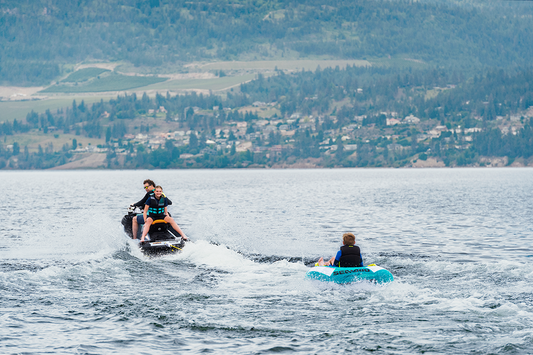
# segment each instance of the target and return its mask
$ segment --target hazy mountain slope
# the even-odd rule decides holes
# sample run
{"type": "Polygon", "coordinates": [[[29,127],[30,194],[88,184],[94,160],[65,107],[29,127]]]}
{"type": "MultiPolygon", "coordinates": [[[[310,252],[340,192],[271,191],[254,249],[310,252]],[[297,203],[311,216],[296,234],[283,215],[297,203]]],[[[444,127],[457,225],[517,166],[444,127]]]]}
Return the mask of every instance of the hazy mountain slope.
{"type": "Polygon", "coordinates": [[[61,65],[90,59],[107,60],[126,60],[136,65],[153,66],[203,59],[255,59],[318,56],[338,58],[373,58],[403,56],[441,65],[480,66],[509,66],[526,64],[533,54],[533,2],[483,3],[472,1],[398,1],[330,0],[325,6],[323,1],[222,1],[200,2],[165,0],[91,0],[74,2],[70,0],[5,0],[0,3],[0,81],[13,84],[44,84],[57,77],[62,71],[61,65]]]}

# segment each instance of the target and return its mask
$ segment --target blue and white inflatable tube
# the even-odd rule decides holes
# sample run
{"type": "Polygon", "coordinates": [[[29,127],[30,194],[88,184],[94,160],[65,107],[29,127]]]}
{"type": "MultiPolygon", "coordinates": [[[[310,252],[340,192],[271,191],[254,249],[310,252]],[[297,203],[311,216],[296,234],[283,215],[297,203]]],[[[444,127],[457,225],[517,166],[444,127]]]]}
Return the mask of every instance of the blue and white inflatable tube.
{"type": "Polygon", "coordinates": [[[376,265],[367,265],[369,266],[357,267],[340,267],[318,266],[313,267],[307,272],[306,277],[307,279],[311,279],[342,284],[364,281],[369,281],[381,284],[392,282],[394,279],[393,275],[387,270],[376,265]]]}

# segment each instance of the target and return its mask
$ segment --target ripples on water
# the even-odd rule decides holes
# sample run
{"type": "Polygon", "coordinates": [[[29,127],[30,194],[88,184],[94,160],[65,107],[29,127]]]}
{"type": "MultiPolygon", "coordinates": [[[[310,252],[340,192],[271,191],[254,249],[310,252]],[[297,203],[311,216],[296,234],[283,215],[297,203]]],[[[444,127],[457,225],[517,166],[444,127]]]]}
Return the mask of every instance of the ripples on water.
{"type": "Polygon", "coordinates": [[[79,171],[55,172],[1,172],[6,203],[0,210],[8,220],[0,226],[0,330],[0,353],[184,353],[233,353],[246,354],[335,352],[340,353],[533,353],[532,221],[533,169],[477,169],[383,170],[79,171]],[[127,205],[142,198],[142,179],[153,178],[174,202],[171,211],[192,240],[181,254],[151,259],[142,256],[133,242],[124,236],[119,223],[127,205]],[[329,257],[337,251],[341,234],[347,231],[355,232],[366,263],[376,262],[390,270],[397,279],[385,288],[366,283],[343,286],[303,280],[307,268],[320,256],[329,257]]]}

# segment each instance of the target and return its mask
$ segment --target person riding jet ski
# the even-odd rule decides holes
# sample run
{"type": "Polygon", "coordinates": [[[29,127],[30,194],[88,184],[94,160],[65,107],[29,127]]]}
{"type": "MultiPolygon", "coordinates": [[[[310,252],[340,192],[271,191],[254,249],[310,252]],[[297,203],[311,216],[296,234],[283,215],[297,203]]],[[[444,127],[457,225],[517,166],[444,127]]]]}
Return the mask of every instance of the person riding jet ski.
{"type": "Polygon", "coordinates": [[[159,185],[155,187],[153,195],[150,195],[146,201],[143,213],[143,219],[145,222],[143,232],[142,231],[141,243],[144,242],[146,235],[149,233],[150,227],[155,221],[163,221],[170,224],[181,236],[184,241],[189,240],[188,239],[174,220],[168,213],[167,206],[169,205],[167,197],[163,195],[163,188],[159,185]]]}
{"type": "MultiPolygon", "coordinates": [[[[143,209],[147,200],[150,196],[154,194],[155,186],[156,186],[153,180],[147,179],[143,181],[144,188],[146,192],[145,196],[139,201],[130,205],[131,208],[137,207],[143,209]]],[[[132,231],[133,239],[137,239],[138,226],[145,223],[145,219],[143,219],[143,215],[138,215],[132,219],[132,231]]],[[[167,198],[168,205],[172,205],[172,201],[167,198]]],[[[166,198],[165,194],[162,196],[166,198]]]]}

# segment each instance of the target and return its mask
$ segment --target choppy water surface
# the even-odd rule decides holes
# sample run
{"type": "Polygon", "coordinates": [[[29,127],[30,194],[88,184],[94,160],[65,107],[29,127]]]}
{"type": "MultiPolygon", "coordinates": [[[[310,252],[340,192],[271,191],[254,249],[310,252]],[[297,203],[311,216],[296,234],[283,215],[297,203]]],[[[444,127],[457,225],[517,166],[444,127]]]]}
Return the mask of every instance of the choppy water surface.
{"type": "Polygon", "coordinates": [[[434,170],[332,170],[128,171],[0,172],[5,202],[0,210],[5,219],[0,228],[0,353],[60,353],[107,354],[114,353],[179,354],[217,353],[254,354],[282,353],[309,354],[325,352],[399,354],[424,353],[533,353],[533,169],[438,169],[434,170]],[[179,255],[151,259],[143,256],[121,230],[120,220],[127,205],[143,197],[142,179],[153,178],[174,202],[171,211],[192,241],[179,255]],[[303,280],[309,265],[321,256],[330,257],[339,249],[342,232],[355,232],[365,263],[376,263],[390,270],[397,279],[385,288],[366,283],[343,286],[303,280]]]}

